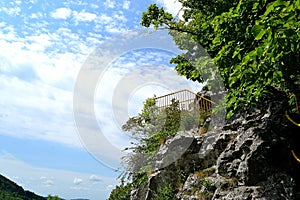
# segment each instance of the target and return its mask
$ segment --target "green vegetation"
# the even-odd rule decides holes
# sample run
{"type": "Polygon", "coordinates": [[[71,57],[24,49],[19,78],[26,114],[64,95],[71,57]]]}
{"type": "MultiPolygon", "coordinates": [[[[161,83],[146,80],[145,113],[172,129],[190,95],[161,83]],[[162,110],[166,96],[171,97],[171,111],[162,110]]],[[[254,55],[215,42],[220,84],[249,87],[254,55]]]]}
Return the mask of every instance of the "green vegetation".
{"type": "MultiPolygon", "coordinates": [[[[183,18],[174,17],[155,4],[151,4],[143,14],[141,24],[146,27],[150,27],[168,29],[178,47],[186,52],[171,59],[171,63],[176,64],[175,70],[181,75],[191,80],[206,84],[210,90],[227,90],[226,100],[227,116],[229,118],[241,109],[255,107],[260,100],[268,95],[271,88],[276,88],[285,92],[289,98],[290,107],[288,112],[297,112],[300,96],[300,0],[260,0],[256,1],[246,0],[212,0],[208,1],[186,0],[179,0],[183,6],[183,18]],[[215,79],[219,73],[222,84],[215,79]],[[201,51],[200,44],[206,52],[201,51]]],[[[189,118],[187,113],[180,112],[177,101],[173,101],[171,106],[163,112],[156,107],[154,99],[148,99],[141,113],[136,117],[130,118],[122,128],[137,138],[137,143],[131,148],[132,154],[124,160],[127,165],[126,172],[127,176],[134,186],[140,186],[148,179],[145,171],[150,170],[160,144],[164,142],[167,137],[173,135],[183,127],[187,128],[193,126],[189,123],[198,122],[193,118],[189,118]]],[[[211,182],[205,177],[213,168],[207,171],[198,172],[198,175],[204,177],[200,184],[206,190],[197,198],[206,199],[211,197],[211,182]]],[[[174,188],[163,188],[163,191],[155,195],[162,195],[166,200],[174,192],[174,188]]]]}
{"type": "Polygon", "coordinates": [[[227,1],[221,0],[204,1],[190,0],[179,0],[183,5],[183,19],[178,19],[173,17],[162,9],[153,4],[148,7],[148,11],[143,13],[141,25],[148,27],[152,25],[156,28],[168,28],[179,48],[188,50],[185,54],[179,55],[171,60],[171,62],[177,64],[176,69],[179,74],[185,76],[189,79],[201,82],[207,81],[210,83],[213,68],[202,60],[207,60],[202,52],[197,52],[197,49],[187,49],[185,42],[185,38],[189,38],[202,45],[215,64],[221,76],[226,89],[229,91],[227,97],[227,116],[229,117],[242,107],[254,107],[259,100],[268,94],[268,88],[273,87],[279,88],[287,93],[290,98],[290,103],[293,109],[296,107],[296,101],[300,96],[300,42],[300,19],[299,15],[300,11],[300,0],[261,0],[257,1],[243,0],[231,0],[227,1]],[[191,63],[189,60],[197,60],[191,63]]]}
{"type": "MultiPolygon", "coordinates": [[[[181,111],[179,107],[179,102],[173,99],[170,105],[164,109],[158,108],[155,104],[155,100],[156,99],[152,98],[147,99],[141,112],[138,116],[130,118],[123,126],[123,130],[130,132],[136,139],[138,141],[131,149],[133,153],[129,156],[125,158],[125,164],[127,164],[127,170],[129,177],[138,173],[144,173],[152,170],[156,154],[159,149],[160,145],[164,143],[167,138],[168,137],[173,135],[179,131],[188,130],[198,125],[200,117],[199,112],[195,111],[181,111]]],[[[143,175],[140,177],[144,179],[143,175]]]]}
{"type": "Polygon", "coordinates": [[[125,184],[127,185],[122,184],[121,186],[116,186],[116,188],[112,190],[112,191],[108,200],[130,200],[130,196],[131,188],[132,184],[130,183],[125,184]]]}
{"type": "Polygon", "coordinates": [[[0,199],[3,200],[45,200],[46,198],[39,196],[29,191],[25,191],[22,187],[18,186],[17,184],[13,182],[1,175],[0,176],[0,199]]]}
{"type": "MultiPolygon", "coordinates": [[[[125,190],[131,189],[131,186],[141,186],[146,182],[154,167],[155,157],[159,149],[160,145],[164,143],[166,139],[181,130],[188,130],[199,125],[199,112],[195,111],[182,111],[180,110],[178,101],[173,100],[169,106],[163,109],[156,106],[155,97],[147,99],[141,112],[136,116],[129,119],[123,126],[123,130],[131,133],[137,141],[130,149],[132,153],[122,159],[126,168],[125,173],[121,176],[122,182],[130,180],[132,184],[117,186],[111,194],[109,200],[119,200],[121,195],[125,197],[120,199],[126,199],[130,192],[125,190]]],[[[172,199],[174,191],[169,191],[167,187],[155,194],[158,199],[172,199]]]]}
{"type": "Polygon", "coordinates": [[[53,196],[49,194],[47,200],[60,200],[62,199],[57,196],[58,195],[53,196]]]}
{"type": "Polygon", "coordinates": [[[151,170],[154,158],[159,148],[160,144],[164,142],[165,138],[177,132],[179,128],[180,122],[180,114],[179,103],[175,101],[167,108],[166,108],[165,112],[156,107],[154,98],[149,98],[151,99],[147,99],[141,112],[138,116],[130,118],[123,126],[123,130],[131,133],[135,137],[138,142],[132,147],[133,153],[126,161],[128,165],[127,171],[132,175],[141,171],[145,172],[151,170]]]}
{"type": "Polygon", "coordinates": [[[174,200],[174,194],[175,196],[174,190],[170,184],[164,187],[159,189],[158,192],[153,194],[153,199],[158,200],[174,200]]]}

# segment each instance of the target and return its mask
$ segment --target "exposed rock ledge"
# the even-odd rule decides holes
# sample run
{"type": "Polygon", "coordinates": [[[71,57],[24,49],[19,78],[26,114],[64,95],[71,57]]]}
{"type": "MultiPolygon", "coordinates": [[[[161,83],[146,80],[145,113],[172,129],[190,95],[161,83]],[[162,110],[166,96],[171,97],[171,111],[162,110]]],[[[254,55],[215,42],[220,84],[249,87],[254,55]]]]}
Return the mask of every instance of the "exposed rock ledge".
{"type": "Polygon", "coordinates": [[[273,200],[290,199],[300,199],[298,195],[300,182],[300,164],[293,157],[291,153],[292,149],[300,154],[298,140],[300,143],[300,129],[289,122],[285,117],[284,113],[287,108],[287,99],[282,92],[276,90],[272,90],[269,98],[262,100],[261,104],[256,108],[250,111],[244,111],[236,116],[223,127],[216,129],[210,130],[205,134],[197,136],[197,130],[193,130],[188,132],[180,132],[175,136],[167,140],[165,144],[161,146],[157,156],[156,166],[157,170],[153,174],[148,177],[148,182],[143,186],[137,186],[133,191],[131,197],[132,200],[150,199],[163,188],[170,186],[174,189],[175,193],[174,199],[195,200],[193,199],[213,199],[218,200],[224,199],[228,200],[255,199],[273,200]],[[178,155],[188,142],[190,144],[184,153],[177,159],[178,155]],[[176,161],[169,165],[165,164],[172,161],[176,161]]]}

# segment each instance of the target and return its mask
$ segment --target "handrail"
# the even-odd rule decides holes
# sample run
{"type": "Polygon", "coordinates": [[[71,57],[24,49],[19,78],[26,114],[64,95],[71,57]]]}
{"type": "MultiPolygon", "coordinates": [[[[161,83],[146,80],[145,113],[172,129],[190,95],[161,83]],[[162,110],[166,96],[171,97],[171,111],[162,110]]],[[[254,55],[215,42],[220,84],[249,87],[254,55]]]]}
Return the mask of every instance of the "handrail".
{"type": "MultiPolygon", "coordinates": [[[[292,123],[297,126],[300,127],[300,122],[299,124],[292,119],[289,115],[287,110],[286,109],[285,114],[286,118],[292,123]]],[[[291,150],[291,152],[296,161],[300,163],[300,160],[294,151],[295,150],[291,150]]],[[[299,108],[296,95],[294,93],[293,95],[294,95],[296,99],[295,103],[296,101],[296,107],[298,114],[299,112],[299,108]]]]}
{"type": "Polygon", "coordinates": [[[213,101],[192,91],[187,89],[182,89],[184,90],[181,90],[164,95],[157,97],[154,98],[159,108],[162,108],[166,107],[171,104],[171,100],[174,99],[178,100],[180,104],[181,108],[179,109],[184,109],[182,110],[193,108],[193,105],[191,108],[190,105],[192,104],[197,107],[204,110],[209,111],[211,108],[211,104],[216,104],[213,101]]]}
{"type": "Polygon", "coordinates": [[[172,95],[185,91],[187,91],[194,94],[195,95],[205,100],[215,104],[216,103],[211,100],[204,97],[200,95],[199,94],[187,89],[182,89],[184,90],[181,90],[171,93],[161,96],[153,98],[156,99],[154,100],[161,98],[172,95]]]}
{"type": "Polygon", "coordinates": [[[197,93],[194,93],[194,92],[187,89],[184,89],[192,93],[201,98],[214,104],[216,103],[214,102],[213,101],[202,96],[197,93]]]}
{"type": "Polygon", "coordinates": [[[300,160],[295,153],[294,150],[291,150],[291,152],[296,161],[300,163],[300,160]]]}
{"type": "Polygon", "coordinates": [[[289,116],[287,111],[285,111],[285,116],[286,114],[287,119],[295,125],[300,127],[300,122],[299,124],[296,122],[289,116]]]}

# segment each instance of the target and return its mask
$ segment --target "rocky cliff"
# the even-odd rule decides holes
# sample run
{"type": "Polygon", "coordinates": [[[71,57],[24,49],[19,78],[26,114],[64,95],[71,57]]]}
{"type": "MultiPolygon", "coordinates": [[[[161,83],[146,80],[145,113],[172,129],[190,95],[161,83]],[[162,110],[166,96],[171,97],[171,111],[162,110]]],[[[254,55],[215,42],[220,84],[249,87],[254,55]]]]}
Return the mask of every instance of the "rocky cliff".
{"type": "Polygon", "coordinates": [[[268,98],[262,99],[260,104],[254,109],[241,111],[229,121],[227,121],[225,126],[212,128],[206,134],[198,135],[198,130],[194,130],[178,133],[174,136],[167,139],[165,143],[161,146],[156,158],[156,170],[149,174],[147,183],[143,185],[135,185],[131,193],[131,200],[152,199],[159,199],[159,194],[173,195],[173,199],[182,199],[186,200],[203,199],[234,199],[238,200],[243,199],[261,199],[270,200],[293,199],[300,199],[299,193],[300,189],[300,164],[291,153],[292,149],[296,154],[300,155],[300,128],[291,123],[285,115],[288,105],[287,99],[283,92],[272,89],[268,98]],[[169,162],[181,147],[181,144],[190,144],[183,154],[173,162],[169,162]],[[167,166],[163,163],[172,163],[167,166]]]}

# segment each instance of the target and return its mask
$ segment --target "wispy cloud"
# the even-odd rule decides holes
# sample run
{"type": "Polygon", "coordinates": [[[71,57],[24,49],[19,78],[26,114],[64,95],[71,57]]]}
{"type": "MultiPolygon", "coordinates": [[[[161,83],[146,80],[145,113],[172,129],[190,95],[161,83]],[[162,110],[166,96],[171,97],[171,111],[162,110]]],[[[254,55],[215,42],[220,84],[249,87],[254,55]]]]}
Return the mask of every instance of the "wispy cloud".
{"type": "Polygon", "coordinates": [[[97,15],[93,13],[84,11],[77,12],[79,11],[73,11],[73,16],[76,22],[90,22],[96,19],[97,15]]]}
{"type": "Polygon", "coordinates": [[[8,15],[12,16],[16,16],[16,15],[20,14],[21,10],[21,8],[17,6],[18,7],[9,7],[11,8],[7,7],[4,7],[0,8],[0,12],[1,11],[7,14],[8,15]]]}

